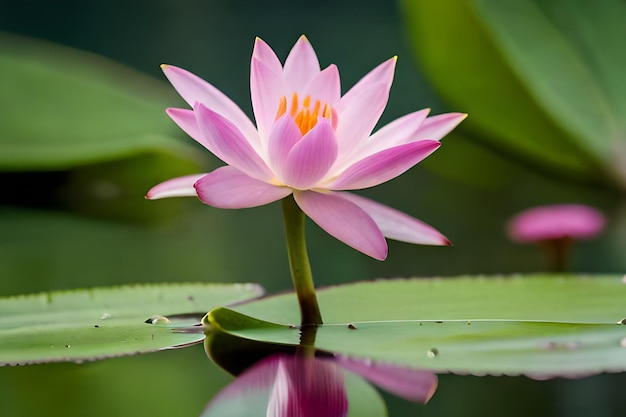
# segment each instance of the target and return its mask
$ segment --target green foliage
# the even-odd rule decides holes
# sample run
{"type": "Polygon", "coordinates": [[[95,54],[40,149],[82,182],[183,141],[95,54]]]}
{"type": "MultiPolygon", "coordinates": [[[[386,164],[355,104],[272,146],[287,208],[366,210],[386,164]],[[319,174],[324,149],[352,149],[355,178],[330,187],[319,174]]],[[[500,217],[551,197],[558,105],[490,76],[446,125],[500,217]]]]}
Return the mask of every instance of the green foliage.
{"type": "Polygon", "coordinates": [[[173,153],[187,152],[187,148],[168,135],[178,130],[163,112],[166,105],[176,103],[176,96],[167,85],[141,75],[101,57],[51,44],[0,33],[0,64],[3,70],[0,80],[0,106],[3,110],[0,114],[0,169],[22,171],[66,169],[80,165],[136,155],[148,150],[167,149],[173,153]]]}
{"type": "Polygon", "coordinates": [[[94,216],[136,221],[152,221],[170,217],[180,204],[172,203],[137,206],[134,202],[141,202],[147,190],[158,182],[172,177],[201,171],[191,142],[178,140],[180,132],[166,115],[163,109],[178,102],[174,90],[164,82],[157,81],[101,57],[40,41],[0,33],[0,65],[2,69],[0,80],[0,158],[0,175],[5,172],[3,181],[9,182],[13,191],[2,199],[18,205],[31,200],[34,191],[38,191],[37,205],[52,205],[94,216]],[[67,182],[55,181],[51,171],[67,182]]]}
{"type": "MultiPolygon", "coordinates": [[[[104,58],[2,34],[0,41],[0,106],[0,177],[6,185],[22,175],[37,171],[38,186],[24,188],[39,210],[4,208],[0,211],[0,287],[3,293],[133,282],[173,280],[241,280],[251,276],[280,291],[289,284],[280,246],[284,233],[279,222],[266,221],[277,207],[230,214],[197,205],[178,222],[157,228],[102,221],[48,210],[49,170],[62,171],[67,181],[53,193],[72,212],[133,221],[150,218],[153,210],[170,214],[177,201],[144,202],[142,198],[148,187],[170,177],[199,171],[185,139],[179,144],[171,135],[184,136],[162,112],[179,100],[171,87],[121,68],[104,58]]],[[[616,2],[553,1],[529,3],[403,0],[404,13],[423,67],[454,110],[470,113],[463,134],[559,173],[586,180],[623,183],[623,128],[608,123],[624,121],[623,7],[616,2]],[[537,55],[535,37],[519,38],[538,22],[542,33],[551,33],[550,54],[537,55]],[[616,133],[618,141],[591,137],[595,131],[616,133]],[[539,56],[556,67],[536,68],[539,56]],[[582,92],[595,107],[576,100],[582,92]],[[571,120],[581,107],[580,120],[571,120]]],[[[388,281],[320,291],[325,322],[317,342],[357,355],[402,353],[405,363],[422,361],[436,369],[465,366],[475,358],[453,347],[478,349],[480,360],[507,364],[493,349],[508,345],[519,360],[571,361],[609,364],[622,356],[623,327],[614,324],[623,317],[619,307],[625,296],[616,276],[569,288],[551,308],[564,279],[549,279],[518,284],[516,280],[461,279],[429,281],[413,284],[388,281]],[[412,340],[412,322],[427,340],[412,340]],[[379,318],[388,322],[403,312],[402,323],[371,323],[379,318]],[[540,326],[541,316],[557,321],[540,326]],[[506,321],[488,320],[507,312],[506,321]],[[347,331],[346,323],[354,321],[358,329],[347,331]],[[513,338],[503,344],[502,331],[513,338]],[[473,345],[466,339],[478,333],[473,345]]],[[[122,58],[132,56],[134,68],[151,68],[154,57],[135,53],[136,45],[202,72],[242,103],[249,103],[245,82],[249,57],[240,55],[256,34],[283,44],[282,57],[299,34],[307,32],[326,63],[339,61],[344,80],[352,81],[397,49],[401,59],[390,104],[390,115],[399,115],[436,102],[426,82],[408,68],[391,7],[364,5],[350,26],[339,12],[318,5],[297,13],[297,28],[284,28],[286,8],[232,8],[229,2],[218,2],[205,11],[184,11],[173,23],[168,5],[122,14],[116,8],[82,8],[72,15],[58,9],[65,25],[56,25],[60,39],[122,58]],[[188,41],[189,20],[202,30],[193,37],[203,52],[179,47],[188,41]],[[67,25],[71,20],[94,27],[91,33],[67,25]],[[371,38],[366,56],[353,45],[371,38]],[[219,65],[214,56],[225,57],[230,65],[219,65]],[[133,20],[139,14],[147,20],[140,26],[133,20]],[[320,30],[319,17],[329,23],[320,30]]],[[[388,263],[368,263],[312,227],[312,256],[325,261],[315,267],[320,284],[396,273],[400,275],[535,270],[535,251],[508,247],[501,235],[501,223],[516,209],[548,200],[581,200],[617,209],[617,203],[556,184],[537,184],[527,176],[509,181],[510,164],[494,172],[494,157],[454,138],[433,158],[448,158],[449,146],[459,147],[451,158],[431,165],[441,171],[454,169],[457,177],[476,184],[495,183],[515,186],[490,194],[439,180],[418,169],[388,185],[386,198],[439,226],[455,241],[455,248],[416,248],[395,242],[388,263]]],[[[142,355],[86,365],[56,364],[3,369],[2,411],[14,415],[36,415],[63,408],[65,415],[101,414],[197,415],[210,396],[227,383],[226,376],[204,358],[200,346],[157,355],[142,355]]],[[[557,406],[589,414],[623,408],[619,391],[625,374],[539,384],[520,378],[478,378],[442,377],[442,390],[423,413],[483,415],[499,403],[503,414],[528,414],[527,404],[553,415],[557,406]]],[[[574,266],[579,270],[623,271],[622,230],[613,220],[609,238],[598,245],[581,246],[574,266]]],[[[281,324],[299,323],[297,304],[291,294],[236,307],[236,311],[281,324]]],[[[293,331],[278,325],[272,340],[284,334],[289,345],[258,344],[230,335],[230,347],[276,350],[291,348],[297,341],[293,331]]],[[[143,323],[153,312],[137,315],[137,331],[154,330],[161,341],[176,343],[203,335],[171,335],[169,329],[143,323]]],[[[76,319],[68,313],[68,326],[78,326],[89,338],[95,330],[93,317],[76,319]]],[[[217,363],[251,357],[251,351],[223,351],[217,363]]],[[[27,14],[31,32],[46,36],[47,28],[27,14]]],[[[254,326],[237,328],[246,337],[263,338],[254,326]]],[[[57,325],[37,316],[43,326],[29,329],[44,336],[43,327],[57,325]]],[[[358,400],[356,406],[371,412],[372,405],[358,400]]],[[[213,306],[204,303],[195,310],[199,315],[213,306]]],[[[135,329],[134,324],[119,322],[120,328],[135,329]]],[[[9,12],[4,22],[20,20],[9,12]]],[[[358,399],[373,396],[370,387],[358,399]]],[[[414,410],[403,409],[396,415],[410,415],[414,410]]],[[[0,329],[0,345],[6,340],[0,329]]]]}
{"type": "Polygon", "coordinates": [[[215,306],[228,304],[257,297],[263,292],[257,285],[195,284],[165,284],[157,285],[129,286],[37,294],[4,298],[0,298],[0,365],[69,361],[78,362],[186,346],[200,342],[205,338],[198,324],[205,311],[215,306]]]}
{"type": "Polygon", "coordinates": [[[601,181],[623,189],[626,185],[626,128],[624,121],[626,83],[622,75],[626,69],[626,53],[618,41],[626,36],[626,29],[622,23],[626,17],[626,5],[618,0],[603,1],[600,5],[584,1],[524,1],[504,2],[495,0],[419,2],[401,1],[406,18],[407,27],[424,71],[448,101],[471,115],[466,124],[477,139],[541,165],[555,173],[560,171],[583,181],[601,181]]]}
{"type": "MultiPolygon", "coordinates": [[[[439,372],[482,374],[522,374],[534,377],[573,376],[626,370],[626,328],[623,323],[623,301],[626,296],[626,285],[620,276],[599,276],[536,275],[515,277],[381,280],[326,288],[318,292],[325,323],[317,329],[315,345],[320,350],[373,359],[439,372]]],[[[4,365],[62,361],[78,361],[152,351],[197,343],[204,339],[201,328],[196,326],[206,309],[258,297],[260,288],[253,285],[183,284],[108,288],[12,297],[0,300],[0,356],[4,365]],[[158,316],[164,316],[151,324],[144,321],[158,316]]],[[[246,362],[273,352],[288,351],[300,343],[299,315],[294,294],[285,294],[226,308],[213,308],[202,322],[208,335],[206,350],[217,363],[234,373],[240,372],[246,362]],[[248,359],[240,361],[243,351],[248,359]]]]}
{"type": "MultiPolygon", "coordinates": [[[[370,358],[440,372],[483,374],[523,374],[539,378],[558,376],[575,376],[626,370],[626,327],[620,322],[624,319],[623,302],[626,297],[626,285],[619,276],[590,276],[586,277],[538,275],[504,278],[461,278],[396,280],[352,284],[322,289],[318,295],[325,322],[318,330],[315,345],[319,349],[353,356],[370,358]]],[[[233,310],[218,308],[209,313],[208,319],[213,327],[245,339],[285,345],[296,345],[301,332],[289,324],[297,323],[297,309],[293,295],[282,295],[238,306],[233,310]]]]}
{"type": "MultiPolygon", "coordinates": [[[[318,293],[326,323],[318,328],[315,345],[320,350],[385,361],[441,372],[484,374],[523,374],[535,377],[576,376],[626,369],[626,328],[622,323],[622,305],[626,292],[622,276],[592,276],[584,277],[537,275],[503,278],[405,279],[351,284],[323,289],[318,293]]],[[[261,293],[258,286],[183,284],[108,288],[12,297],[0,299],[0,351],[3,364],[17,364],[62,361],[78,361],[152,351],[200,342],[205,338],[199,327],[189,331],[206,309],[256,297],[261,293]],[[145,324],[156,316],[170,317],[145,324]]],[[[209,335],[207,351],[223,366],[242,353],[239,344],[251,352],[264,350],[262,355],[300,344],[300,331],[297,326],[298,310],[292,293],[239,305],[233,309],[215,308],[205,317],[204,326],[209,335]],[[212,340],[218,334],[230,335],[226,343],[212,340]],[[222,343],[217,353],[210,345],[222,343]]]]}

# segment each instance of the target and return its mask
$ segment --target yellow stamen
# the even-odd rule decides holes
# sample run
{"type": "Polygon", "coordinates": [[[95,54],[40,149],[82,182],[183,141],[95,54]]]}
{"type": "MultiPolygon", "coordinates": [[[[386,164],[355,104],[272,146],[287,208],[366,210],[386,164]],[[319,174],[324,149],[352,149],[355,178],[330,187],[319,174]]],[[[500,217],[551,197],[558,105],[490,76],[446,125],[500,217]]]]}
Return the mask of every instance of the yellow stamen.
{"type": "Polygon", "coordinates": [[[325,102],[323,106],[320,100],[315,100],[313,104],[313,108],[310,108],[312,99],[309,95],[303,99],[301,107],[297,93],[293,93],[289,110],[287,103],[287,99],[284,95],[280,98],[275,120],[286,114],[288,110],[290,115],[303,135],[310,131],[316,124],[321,111],[321,117],[331,121],[333,128],[336,128],[336,122],[333,118],[333,108],[325,102]]]}
{"type": "Polygon", "coordinates": [[[321,107],[321,103],[318,99],[317,101],[316,99],[314,107],[312,111],[313,114],[317,115],[319,113],[320,105],[321,107]]]}
{"type": "Polygon", "coordinates": [[[296,114],[298,107],[298,97],[297,93],[294,93],[292,97],[291,111],[290,112],[292,117],[294,117],[296,114]]]}
{"type": "Polygon", "coordinates": [[[324,107],[322,114],[322,117],[327,118],[325,119],[331,120],[332,115],[332,111],[331,107],[327,104],[325,104],[324,107]]]}
{"type": "Polygon", "coordinates": [[[297,116],[294,119],[295,123],[300,127],[303,121],[303,116],[304,118],[303,112],[299,112],[297,116]]]}
{"type": "Polygon", "coordinates": [[[285,114],[287,109],[287,102],[286,97],[283,96],[280,98],[279,105],[275,119],[276,120],[278,120],[281,116],[285,114]]]}

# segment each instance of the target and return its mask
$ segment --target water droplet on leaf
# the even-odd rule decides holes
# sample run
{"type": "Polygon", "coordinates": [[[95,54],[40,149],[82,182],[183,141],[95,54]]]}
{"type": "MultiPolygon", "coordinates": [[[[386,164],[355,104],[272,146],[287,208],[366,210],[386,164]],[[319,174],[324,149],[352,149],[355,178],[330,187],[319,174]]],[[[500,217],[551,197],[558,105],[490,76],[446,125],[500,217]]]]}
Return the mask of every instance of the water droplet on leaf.
{"type": "Polygon", "coordinates": [[[439,354],[439,352],[437,348],[432,348],[427,351],[427,356],[432,359],[432,358],[436,358],[439,354]]]}
{"type": "Polygon", "coordinates": [[[145,321],[145,323],[154,325],[163,324],[169,323],[170,321],[167,317],[158,315],[156,315],[149,318],[145,321]]]}

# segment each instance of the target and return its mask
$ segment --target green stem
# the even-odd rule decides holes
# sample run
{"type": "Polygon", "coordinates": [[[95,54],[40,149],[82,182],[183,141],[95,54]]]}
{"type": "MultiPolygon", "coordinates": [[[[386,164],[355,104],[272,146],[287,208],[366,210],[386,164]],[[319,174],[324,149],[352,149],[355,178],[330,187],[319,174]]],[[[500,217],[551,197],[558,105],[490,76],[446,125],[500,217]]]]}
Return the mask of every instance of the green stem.
{"type": "Polygon", "coordinates": [[[554,239],[542,241],[541,244],[545,252],[547,258],[548,266],[550,272],[561,273],[566,272],[568,268],[568,262],[572,247],[574,242],[571,238],[565,237],[564,238],[554,239]]]}
{"type": "Polygon", "coordinates": [[[301,310],[301,325],[313,325],[322,324],[322,319],[317,300],[308,256],[306,247],[305,232],[305,215],[298,206],[292,196],[282,199],[282,205],[285,223],[287,245],[290,268],[293,283],[301,310]]]}

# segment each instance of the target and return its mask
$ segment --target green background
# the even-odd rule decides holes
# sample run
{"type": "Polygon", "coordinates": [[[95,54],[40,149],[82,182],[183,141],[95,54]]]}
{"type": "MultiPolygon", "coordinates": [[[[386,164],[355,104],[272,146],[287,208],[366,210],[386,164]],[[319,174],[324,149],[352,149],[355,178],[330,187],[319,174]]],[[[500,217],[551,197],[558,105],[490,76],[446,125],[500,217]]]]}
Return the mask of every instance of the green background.
{"type": "MultiPolygon", "coordinates": [[[[248,210],[221,211],[192,200],[145,202],[143,196],[150,186],[175,175],[218,166],[218,162],[196,146],[197,155],[186,161],[149,151],[133,157],[44,167],[3,167],[0,178],[4,191],[0,197],[0,295],[117,284],[151,282],[259,282],[271,292],[290,289],[280,209],[277,204],[248,210]],[[103,180],[123,183],[123,194],[98,193],[103,180]]],[[[468,110],[445,103],[420,70],[425,67],[413,54],[406,17],[395,2],[372,1],[317,2],[200,0],[180,2],[67,2],[25,1],[2,5],[0,30],[47,40],[109,58],[154,78],[154,88],[159,97],[152,100],[155,133],[180,138],[180,146],[193,145],[158,108],[183,105],[165,82],[158,65],[165,62],[188,69],[215,84],[250,114],[248,83],[250,55],[255,35],[262,37],[283,60],[296,39],[305,32],[317,52],[323,67],[333,62],[339,66],[344,91],[377,64],[394,55],[399,56],[395,81],[381,124],[418,108],[429,107],[436,113],[468,110]]],[[[608,228],[600,238],[576,245],[571,267],[576,272],[623,273],[626,265],[622,250],[626,241],[626,210],[622,195],[600,186],[579,185],[537,169],[525,158],[519,159],[477,136],[471,113],[460,129],[445,139],[439,151],[398,179],[363,193],[434,225],[454,242],[453,248],[421,247],[391,241],[388,261],[376,262],[334,240],[311,223],[308,229],[310,256],[318,285],[383,277],[534,272],[545,268],[537,247],[513,245],[505,236],[505,223],[514,213],[537,204],[572,202],[592,204],[608,215],[608,228]]],[[[200,346],[186,349],[78,365],[60,364],[0,368],[0,414],[10,416],[55,415],[109,415],[196,416],[216,391],[231,379],[207,359],[200,346]]],[[[621,388],[626,380],[620,373],[575,380],[535,381],[524,378],[441,376],[438,391],[427,406],[413,404],[386,396],[391,416],[419,415],[432,416],[457,415],[618,416],[626,404],[621,388]]],[[[28,85],[20,97],[0,97],[13,111],[42,86],[28,85]]],[[[97,111],[103,129],[120,121],[106,119],[116,112],[97,111]]],[[[59,127],[72,133],[76,119],[55,118],[59,127]]],[[[60,160],[66,155],[61,148],[50,151],[49,160],[60,160]]],[[[58,94],[77,94],[78,103],[89,103],[89,97],[60,89],[58,94]]],[[[0,36],[0,46],[9,47],[14,39],[0,36]]],[[[38,127],[43,121],[34,116],[28,122],[38,127]]],[[[11,138],[5,128],[0,143],[11,138]]],[[[464,100],[482,100],[479,94],[464,100]]]]}

